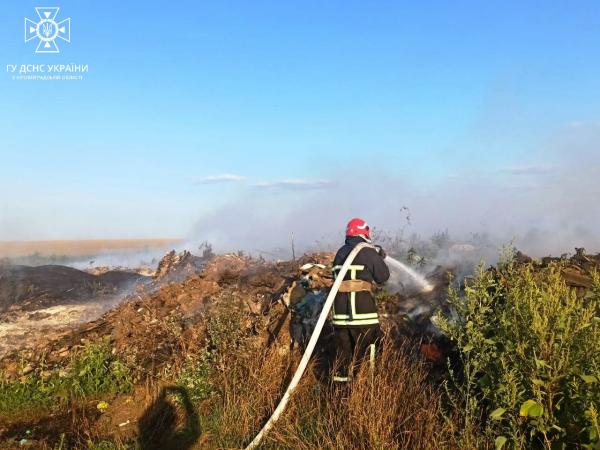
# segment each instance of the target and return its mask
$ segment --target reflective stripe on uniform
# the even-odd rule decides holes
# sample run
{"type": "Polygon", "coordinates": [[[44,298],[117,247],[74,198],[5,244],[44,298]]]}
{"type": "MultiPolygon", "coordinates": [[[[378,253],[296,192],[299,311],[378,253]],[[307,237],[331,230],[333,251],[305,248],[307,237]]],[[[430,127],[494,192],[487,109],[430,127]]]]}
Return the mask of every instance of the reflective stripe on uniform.
{"type": "Polygon", "coordinates": [[[377,311],[372,313],[356,313],[352,315],[340,314],[335,314],[331,317],[335,320],[339,320],[338,319],[342,320],[353,319],[359,320],[368,319],[378,319],[378,315],[377,311]]]}
{"type": "MultiPolygon", "coordinates": [[[[352,280],[356,280],[356,272],[359,271],[364,270],[365,266],[363,265],[350,265],[348,269],[350,273],[350,276],[352,280]]],[[[338,265],[339,266],[334,266],[333,269],[334,273],[336,273],[340,270],[342,266],[338,265]]]]}
{"type": "Polygon", "coordinates": [[[375,344],[370,344],[369,349],[370,356],[369,359],[370,378],[372,383],[374,378],[375,368],[375,364],[376,348],[375,344]]]}
{"type": "Polygon", "coordinates": [[[333,376],[333,381],[336,382],[347,382],[349,381],[349,377],[345,376],[339,376],[335,375],[337,376],[333,376]]]}
{"type": "Polygon", "coordinates": [[[344,326],[360,326],[378,324],[379,322],[378,318],[374,318],[372,319],[349,320],[341,319],[333,319],[332,322],[333,325],[344,326]]]}

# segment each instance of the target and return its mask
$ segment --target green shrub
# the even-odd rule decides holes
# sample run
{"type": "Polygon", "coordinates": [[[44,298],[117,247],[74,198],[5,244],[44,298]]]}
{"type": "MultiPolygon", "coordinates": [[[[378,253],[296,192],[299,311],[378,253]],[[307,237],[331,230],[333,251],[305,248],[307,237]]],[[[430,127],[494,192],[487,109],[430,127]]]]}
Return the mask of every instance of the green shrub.
{"type": "Polygon", "coordinates": [[[461,370],[452,376],[456,390],[451,397],[457,408],[463,412],[464,428],[472,428],[482,424],[489,442],[494,441],[497,448],[505,446],[516,448],[571,448],[576,445],[596,449],[600,448],[597,411],[600,407],[600,318],[596,317],[600,309],[600,278],[594,275],[594,287],[582,299],[562,281],[560,265],[538,270],[529,265],[515,265],[509,262],[496,271],[485,271],[482,264],[462,296],[455,288],[449,290],[449,301],[456,313],[455,321],[439,316],[440,327],[457,344],[461,357],[461,370]]]}

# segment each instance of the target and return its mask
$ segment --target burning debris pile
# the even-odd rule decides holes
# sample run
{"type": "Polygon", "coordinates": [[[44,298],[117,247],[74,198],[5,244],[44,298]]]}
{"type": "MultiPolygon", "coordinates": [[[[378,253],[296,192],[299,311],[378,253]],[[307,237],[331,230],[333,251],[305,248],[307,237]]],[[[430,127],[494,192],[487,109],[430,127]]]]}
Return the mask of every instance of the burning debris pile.
{"type": "Polygon", "coordinates": [[[212,258],[210,262],[202,261],[203,269],[196,274],[199,258],[185,252],[176,256],[172,251],[161,262],[160,268],[153,282],[138,284],[135,290],[114,308],[96,320],[66,329],[50,335],[30,336],[22,351],[7,354],[0,361],[0,370],[11,376],[19,376],[22,372],[22,361],[27,361],[26,366],[35,368],[44,363],[49,369],[62,367],[68,364],[71,353],[89,342],[108,337],[115,352],[131,363],[148,371],[159,370],[166,364],[172,363],[175,356],[184,354],[202,343],[202,336],[206,321],[217,309],[236,310],[242,311],[247,317],[248,323],[240,326],[255,326],[250,318],[267,311],[278,299],[292,275],[289,271],[291,267],[272,265],[246,257],[234,255],[226,255],[212,258]],[[185,282],[166,282],[185,276],[185,282]]]}
{"type": "MultiPolygon", "coordinates": [[[[21,374],[23,365],[34,368],[43,362],[59,369],[68,364],[71,353],[91,341],[107,338],[111,341],[114,351],[136,366],[154,371],[172,363],[174,355],[189,352],[193,346],[201,346],[207,320],[221,310],[240,311],[247,318],[244,327],[255,330],[261,343],[270,346],[276,342],[284,348],[302,348],[311,333],[333,278],[330,266],[334,256],[328,253],[314,254],[294,262],[272,263],[237,254],[195,256],[188,251],[177,253],[171,250],[160,262],[152,279],[127,272],[108,271],[96,276],[66,267],[37,268],[21,267],[17,270],[1,272],[0,283],[7,297],[20,292],[20,306],[14,306],[11,314],[2,316],[4,330],[3,337],[15,334],[20,326],[25,332],[19,334],[20,339],[0,351],[0,370],[13,377],[21,374]],[[98,307],[94,309],[81,307],[82,300],[101,299],[105,291],[114,296],[121,292],[125,298],[113,304],[113,308],[97,319],[107,309],[98,307]],[[127,292],[119,290],[129,280],[127,292]],[[27,278],[22,274],[33,273],[38,276],[27,278]],[[96,290],[85,291],[83,287],[96,290]]],[[[389,331],[401,329],[407,335],[407,317],[415,322],[414,333],[424,331],[431,332],[429,318],[443,302],[443,293],[447,284],[445,273],[441,269],[431,277],[432,291],[427,293],[411,291],[381,296],[382,326],[389,331]]],[[[324,331],[322,341],[326,343],[331,340],[331,329],[324,331]]]]}
{"type": "Polygon", "coordinates": [[[197,257],[186,251],[179,254],[172,251],[161,260],[157,270],[152,278],[131,270],[120,269],[116,270],[103,267],[82,271],[71,267],[55,265],[47,265],[34,267],[18,265],[1,265],[0,270],[0,356],[22,349],[41,347],[49,340],[56,339],[69,333],[72,327],[96,319],[105,312],[116,306],[131,293],[138,292],[146,295],[166,283],[180,281],[200,271],[212,255],[205,252],[203,257],[197,257]]]}

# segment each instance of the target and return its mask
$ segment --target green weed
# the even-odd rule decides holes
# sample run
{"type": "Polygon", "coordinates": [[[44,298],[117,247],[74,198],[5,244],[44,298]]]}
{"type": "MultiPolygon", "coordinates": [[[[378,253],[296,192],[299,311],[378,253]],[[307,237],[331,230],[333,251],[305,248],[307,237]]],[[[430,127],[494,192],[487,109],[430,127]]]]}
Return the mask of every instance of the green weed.
{"type": "Polygon", "coordinates": [[[106,340],[99,343],[89,344],[79,353],[74,356],[66,375],[62,375],[55,371],[48,376],[42,376],[39,372],[35,372],[19,380],[10,380],[0,377],[0,414],[13,417],[32,410],[65,405],[69,400],[86,398],[101,395],[123,393],[130,391],[133,385],[131,374],[128,368],[123,364],[112,354],[110,345],[106,340]]]}
{"type": "MultiPolygon", "coordinates": [[[[600,318],[596,317],[600,309],[600,277],[594,275],[594,287],[583,300],[561,278],[561,265],[556,265],[537,271],[530,266],[515,265],[509,260],[496,271],[485,271],[481,265],[474,278],[466,287],[464,295],[451,288],[448,300],[456,312],[457,320],[451,321],[440,316],[439,325],[454,341],[460,351],[462,368],[451,376],[455,390],[449,390],[455,411],[462,412],[463,428],[472,429],[482,423],[487,442],[494,442],[495,447],[564,449],[579,445],[586,445],[594,449],[599,447],[597,412],[600,404],[600,318]]],[[[477,444],[470,442],[462,443],[468,446],[477,444]]]]}
{"type": "Polygon", "coordinates": [[[178,375],[176,385],[185,389],[190,400],[195,403],[208,398],[214,393],[214,387],[211,378],[213,371],[213,359],[208,352],[204,351],[198,357],[189,359],[178,375]]]}

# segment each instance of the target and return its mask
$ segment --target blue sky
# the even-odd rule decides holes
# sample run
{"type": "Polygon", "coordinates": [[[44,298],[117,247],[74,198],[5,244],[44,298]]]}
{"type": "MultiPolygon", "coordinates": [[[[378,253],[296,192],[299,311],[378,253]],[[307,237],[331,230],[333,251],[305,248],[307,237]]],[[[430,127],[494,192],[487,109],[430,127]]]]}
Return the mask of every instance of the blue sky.
{"type": "Polygon", "coordinates": [[[61,6],[59,18],[72,17],[71,44],[60,43],[60,55],[34,55],[35,43],[23,43],[23,17],[34,19],[37,2],[8,0],[0,16],[0,157],[0,239],[184,236],[198,220],[244,198],[266,197],[258,206],[264,215],[275,214],[279,199],[300,204],[312,195],[328,196],[346,175],[376,185],[382,177],[402,181],[405,191],[425,195],[447,187],[448,180],[474,173],[497,181],[520,170],[537,176],[557,163],[547,144],[573,127],[597,125],[600,116],[600,4],[596,1],[445,1],[415,2],[315,1],[141,2],[64,0],[51,6],[61,6]],[[89,64],[90,70],[83,81],[15,81],[5,70],[6,64],[69,64],[89,64]]]}

